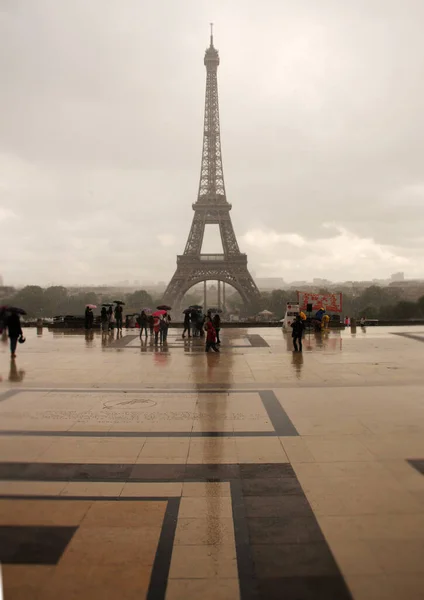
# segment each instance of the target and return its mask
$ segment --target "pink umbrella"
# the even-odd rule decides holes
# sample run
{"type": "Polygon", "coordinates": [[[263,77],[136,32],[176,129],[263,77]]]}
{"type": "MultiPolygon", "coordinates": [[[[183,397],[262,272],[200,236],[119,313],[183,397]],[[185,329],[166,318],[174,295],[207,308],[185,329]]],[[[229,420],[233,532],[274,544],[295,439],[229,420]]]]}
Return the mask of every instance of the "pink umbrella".
{"type": "Polygon", "coordinates": [[[92,309],[96,309],[97,307],[96,305],[92,304],[87,304],[86,307],[92,309]]]}

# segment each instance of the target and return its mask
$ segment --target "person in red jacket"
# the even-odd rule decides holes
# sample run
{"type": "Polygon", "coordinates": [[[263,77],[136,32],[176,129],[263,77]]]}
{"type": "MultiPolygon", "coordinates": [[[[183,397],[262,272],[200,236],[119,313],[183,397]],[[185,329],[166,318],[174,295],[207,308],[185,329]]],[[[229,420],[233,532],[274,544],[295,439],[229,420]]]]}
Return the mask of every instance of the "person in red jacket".
{"type": "Polygon", "coordinates": [[[208,316],[205,327],[207,333],[206,337],[206,341],[205,352],[209,352],[211,348],[216,352],[220,352],[216,344],[216,332],[214,327],[210,316],[208,316]]]}

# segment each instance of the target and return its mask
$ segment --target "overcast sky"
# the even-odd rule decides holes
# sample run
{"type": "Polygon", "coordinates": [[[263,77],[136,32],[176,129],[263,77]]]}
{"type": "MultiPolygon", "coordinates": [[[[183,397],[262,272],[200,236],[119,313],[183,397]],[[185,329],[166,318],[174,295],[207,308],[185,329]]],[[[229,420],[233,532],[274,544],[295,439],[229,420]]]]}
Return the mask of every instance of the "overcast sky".
{"type": "MultiPolygon", "coordinates": [[[[1,273],[6,284],[97,283],[125,280],[169,280],[175,268],[177,254],[183,251],[193,214],[191,206],[196,199],[200,167],[205,82],[204,51],[208,44],[210,20],[215,22],[215,45],[220,52],[219,83],[222,145],[227,199],[233,204],[232,217],[241,250],[248,253],[249,267],[259,277],[279,276],[287,280],[326,277],[335,280],[381,278],[401,269],[409,277],[424,277],[424,39],[422,31],[424,4],[423,0],[298,0],[154,0],[0,0],[0,228],[1,273]]],[[[216,250],[210,235],[205,250],[216,250]]]]}

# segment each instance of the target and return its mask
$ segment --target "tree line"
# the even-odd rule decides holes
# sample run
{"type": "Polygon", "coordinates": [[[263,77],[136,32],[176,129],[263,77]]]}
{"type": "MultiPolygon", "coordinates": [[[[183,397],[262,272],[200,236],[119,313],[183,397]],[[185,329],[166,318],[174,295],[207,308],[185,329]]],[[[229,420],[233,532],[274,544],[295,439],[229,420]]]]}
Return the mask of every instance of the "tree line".
{"type": "MultiPolygon", "coordinates": [[[[7,294],[1,294],[0,305],[10,305],[24,309],[29,317],[36,318],[50,318],[60,315],[83,315],[86,304],[92,304],[98,307],[96,313],[100,313],[101,304],[120,300],[125,302],[125,314],[138,313],[143,308],[155,308],[160,302],[161,298],[153,296],[145,290],[138,290],[132,293],[122,294],[114,292],[100,293],[89,291],[72,292],[63,286],[52,286],[45,288],[34,285],[30,285],[18,290],[7,289],[7,294]]],[[[190,295],[186,297],[187,302],[197,303],[197,296],[190,295]]]]}
{"type": "MultiPolygon", "coordinates": [[[[359,318],[390,320],[401,319],[424,319],[424,295],[415,302],[402,299],[402,290],[395,288],[385,288],[377,286],[371,286],[359,293],[348,291],[343,291],[343,316],[347,316],[359,318]]],[[[262,292],[255,308],[256,313],[266,309],[274,313],[275,317],[279,319],[283,318],[287,302],[294,302],[297,298],[296,291],[279,289],[268,292],[262,292]]],[[[228,304],[234,309],[241,309],[242,301],[238,294],[228,297],[228,304]]],[[[324,294],[330,292],[325,289],[321,289],[317,292],[324,294]]]]}
{"type": "MultiPolygon", "coordinates": [[[[81,291],[75,293],[62,286],[52,286],[45,288],[39,286],[31,285],[18,290],[14,290],[3,288],[0,305],[8,304],[22,308],[27,311],[29,317],[50,318],[57,315],[83,315],[86,304],[95,304],[99,310],[102,302],[125,301],[125,314],[139,312],[142,307],[156,307],[160,301],[160,297],[154,297],[145,290],[138,290],[134,292],[117,296],[115,292],[99,294],[93,291],[81,291]]],[[[343,315],[359,318],[363,316],[369,319],[424,319],[424,296],[415,302],[401,299],[402,290],[375,286],[370,286],[359,294],[344,291],[343,298],[343,315]]],[[[279,319],[283,318],[287,301],[296,301],[296,292],[289,290],[274,290],[270,292],[262,292],[254,309],[255,313],[265,309],[270,310],[279,319]]],[[[227,308],[230,312],[242,309],[242,300],[237,292],[227,296],[227,308]]],[[[186,306],[202,301],[196,294],[188,294],[185,298],[186,306]]],[[[319,293],[328,293],[328,290],[320,289],[319,293]]]]}

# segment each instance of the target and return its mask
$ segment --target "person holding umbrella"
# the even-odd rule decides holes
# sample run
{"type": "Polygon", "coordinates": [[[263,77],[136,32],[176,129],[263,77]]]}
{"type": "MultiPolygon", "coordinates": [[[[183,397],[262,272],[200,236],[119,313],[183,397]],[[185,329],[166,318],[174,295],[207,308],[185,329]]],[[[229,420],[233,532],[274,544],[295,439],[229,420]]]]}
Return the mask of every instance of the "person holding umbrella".
{"type": "Polygon", "coordinates": [[[155,312],[152,316],[154,320],[153,328],[154,330],[154,337],[155,345],[158,345],[159,340],[159,336],[161,325],[161,315],[157,315],[155,312]]]}
{"type": "Polygon", "coordinates": [[[154,323],[153,327],[154,329],[155,343],[157,346],[159,339],[159,333],[160,335],[160,341],[162,344],[163,338],[163,326],[162,322],[164,317],[165,314],[166,316],[166,310],[162,309],[159,309],[152,314],[153,320],[154,318],[154,323]]]}
{"type": "Polygon", "coordinates": [[[20,320],[18,312],[16,310],[12,309],[6,321],[6,325],[8,330],[8,335],[10,342],[11,359],[16,358],[16,349],[19,338],[20,339],[24,340],[22,332],[20,320]]]}
{"type": "Polygon", "coordinates": [[[115,301],[116,306],[114,312],[115,317],[116,321],[116,327],[118,331],[123,329],[122,328],[122,324],[123,312],[122,305],[125,304],[121,301],[115,301]]]}
{"type": "Polygon", "coordinates": [[[216,312],[212,319],[212,322],[216,332],[216,341],[217,345],[221,344],[219,333],[220,333],[221,324],[221,320],[220,316],[218,312],[216,312]]]}
{"type": "Polygon", "coordinates": [[[191,309],[189,308],[184,311],[184,329],[182,334],[182,338],[186,338],[185,337],[186,332],[188,332],[188,337],[191,338],[191,318],[190,320],[191,313],[191,309]]]}
{"type": "Polygon", "coordinates": [[[148,316],[148,323],[150,331],[150,336],[153,337],[154,331],[154,318],[152,314],[151,314],[149,315],[148,316]]]}
{"type": "Polygon", "coordinates": [[[107,331],[108,323],[108,317],[107,310],[105,305],[103,305],[101,309],[101,327],[103,332],[107,331]]]}
{"type": "Polygon", "coordinates": [[[140,340],[141,338],[143,333],[143,329],[145,332],[145,336],[147,339],[148,333],[148,317],[144,309],[143,311],[142,309],[139,320],[140,328],[140,340]]]}
{"type": "Polygon", "coordinates": [[[92,308],[96,306],[93,305],[87,305],[85,311],[85,329],[87,330],[92,328],[94,320],[94,315],[92,311],[92,308]]]}
{"type": "Polygon", "coordinates": [[[211,348],[216,352],[219,353],[220,351],[216,344],[216,332],[212,321],[211,316],[208,316],[206,322],[205,328],[207,333],[206,338],[205,352],[209,352],[211,348]]]}

